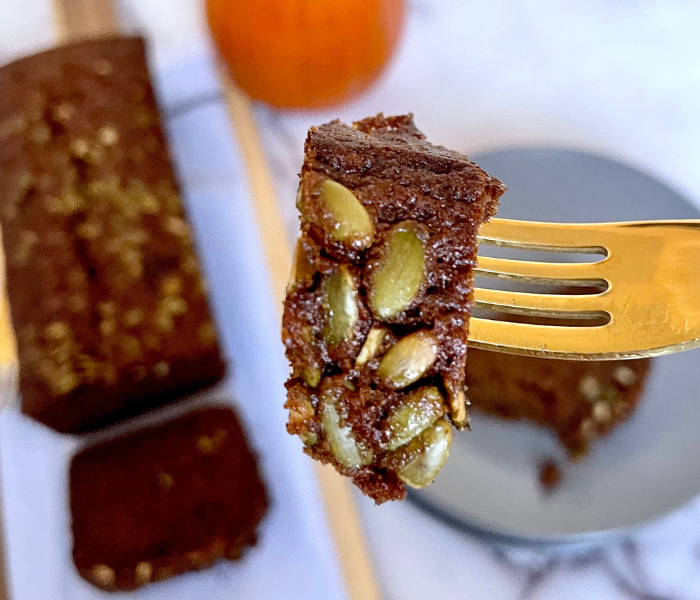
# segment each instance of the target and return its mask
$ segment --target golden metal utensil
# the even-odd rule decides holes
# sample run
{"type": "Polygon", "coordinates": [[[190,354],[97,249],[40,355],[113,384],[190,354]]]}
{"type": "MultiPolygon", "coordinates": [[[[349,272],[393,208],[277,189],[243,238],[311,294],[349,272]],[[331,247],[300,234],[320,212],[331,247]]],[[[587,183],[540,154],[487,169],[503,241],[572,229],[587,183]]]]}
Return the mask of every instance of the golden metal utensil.
{"type": "Polygon", "coordinates": [[[585,326],[542,325],[472,317],[470,325],[470,345],[490,350],[567,359],[601,360],[662,355],[700,346],[700,220],[691,220],[582,224],[560,224],[494,219],[479,230],[480,243],[523,250],[592,254],[602,254],[604,258],[588,263],[536,262],[479,256],[477,274],[524,283],[550,284],[559,289],[576,285],[600,287],[605,291],[578,295],[554,293],[532,293],[480,288],[475,289],[475,306],[499,312],[561,319],[604,318],[607,322],[585,326]]]}

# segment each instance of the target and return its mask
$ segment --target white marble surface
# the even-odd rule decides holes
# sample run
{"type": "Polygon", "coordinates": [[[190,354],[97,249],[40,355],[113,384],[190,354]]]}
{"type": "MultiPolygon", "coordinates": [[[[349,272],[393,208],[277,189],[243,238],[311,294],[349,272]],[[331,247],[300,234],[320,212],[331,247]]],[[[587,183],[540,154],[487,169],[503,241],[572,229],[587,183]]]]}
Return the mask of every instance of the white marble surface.
{"type": "MultiPolygon", "coordinates": [[[[609,155],[654,174],[700,205],[700,5],[689,0],[468,0],[412,0],[402,48],[379,84],[361,100],[336,110],[312,114],[279,113],[260,106],[258,112],[291,240],[295,234],[294,192],[306,127],[338,117],[347,121],[377,112],[415,112],[418,124],[432,140],[468,153],[513,145],[565,146],[609,155]]],[[[360,501],[382,585],[389,600],[436,598],[571,600],[585,599],[700,600],[700,499],[676,512],[606,548],[577,553],[500,547],[467,537],[431,520],[407,503],[376,507],[366,500],[360,501]]],[[[171,66],[200,51],[206,43],[201,16],[193,0],[122,0],[119,13],[130,28],[146,28],[154,41],[156,63],[171,66]]],[[[50,13],[48,0],[3,0],[0,4],[0,61],[49,42],[50,13]]]]}

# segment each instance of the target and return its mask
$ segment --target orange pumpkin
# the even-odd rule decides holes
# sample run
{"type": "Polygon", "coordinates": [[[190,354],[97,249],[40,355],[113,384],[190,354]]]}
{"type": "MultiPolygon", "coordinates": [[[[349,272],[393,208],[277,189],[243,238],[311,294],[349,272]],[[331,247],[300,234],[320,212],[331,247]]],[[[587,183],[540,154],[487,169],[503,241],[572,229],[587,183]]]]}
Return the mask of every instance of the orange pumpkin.
{"type": "Polygon", "coordinates": [[[214,39],[236,83],[249,95],[277,107],[290,108],[318,108],[344,102],[362,92],[377,78],[396,46],[405,14],[403,0],[207,0],[207,16],[214,39]]]}

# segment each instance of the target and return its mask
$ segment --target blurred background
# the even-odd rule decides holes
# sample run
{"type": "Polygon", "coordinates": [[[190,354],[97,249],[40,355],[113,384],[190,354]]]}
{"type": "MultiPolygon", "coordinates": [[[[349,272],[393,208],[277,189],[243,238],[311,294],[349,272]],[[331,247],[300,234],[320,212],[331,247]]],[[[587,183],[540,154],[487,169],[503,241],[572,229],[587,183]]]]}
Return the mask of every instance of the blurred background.
{"type": "MultiPolygon", "coordinates": [[[[396,27],[395,52],[386,51],[386,66],[369,87],[330,107],[309,109],[310,98],[302,99],[300,108],[277,108],[261,101],[254,106],[290,244],[298,234],[294,197],[307,127],[336,118],[349,122],[381,111],[387,114],[414,112],[416,123],[431,141],[470,155],[507,148],[530,147],[576,149],[614,159],[657,178],[700,208],[700,3],[689,0],[407,0],[402,17],[387,28],[396,27]]],[[[505,542],[474,537],[437,521],[409,503],[377,507],[358,496],[379,578],[388,599],[450,598],[489,599],[587,599],[700,600],[700,499],[649,525],[593,548],[515,547],[505,542]]],[[[161,75],[188,68],[213,50],[203,4],[195,0],[117,0],[115,4],[124,31],[145,31],[152,43],[154,69],[161,75]]],[[[0,64],[55,44],[54,10],[50,0],[1,0],[0,5],[0,64]]],[[[267,54],[274,67],[279,39],[272,34],[280,24],[269,0],[261,1],[258,28],[271,37],[267,54]]],[[[220,39],[245,35],[221,26],[220,39]]],[[[309,43],[329,37],[328,29],[309,35],[309,43]]],[[[364,32],[348,27],[349,39],[364,32]]],[[[285,18],[296,2],[286,0],[285,18]]]]}

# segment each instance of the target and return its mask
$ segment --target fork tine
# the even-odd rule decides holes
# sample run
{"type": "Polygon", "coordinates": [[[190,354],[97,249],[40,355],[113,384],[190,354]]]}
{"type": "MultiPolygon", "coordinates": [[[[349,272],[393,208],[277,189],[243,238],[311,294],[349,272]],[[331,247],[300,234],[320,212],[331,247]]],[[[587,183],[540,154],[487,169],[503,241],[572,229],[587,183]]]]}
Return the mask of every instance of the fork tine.
{"type": "Polygon", "coordinates": [[[546,316],[562,316],[572,318],[582,316],[594,316],[604,314],[608,305],[606,292],[599,294],[566,295],[554,294],[539,294],[480,288],[475,288],[474,293],[475,304],[480,307],[505,312],[546,316]]]}
{"type": "Polygon", "coordinates": [[[604,261],[593,263],[553,263],[525,261],[479,256],[476,271],[478,275],[512,279],[519,279],[524,281],[568,285],[605,285],[605,281],[602,277],[603,269],[601,265],[604,261]]]}
{"type": "Polygon", "coordinates": [[[478,235],[480,242],[485,244],[537,250],[572,251],[583,253],[599,253],[606,254],[605,248],[601,245],[600,236],[595,225],[579,224],[561,224],[510,220],[494,218],[480,227],[478,235]]]}
{"type": "Polygon", "coordinates": [[[638,352],[628,351],[616,351],[613,339],[613,329],[612,324],[590,327],[572,327],[525,324],[471,317],[469,329],[469,346],[511,353],[545,356],[552,358],[571,358],[575,355],[589,359],[635,358],[644,355],[638,352]]]}

